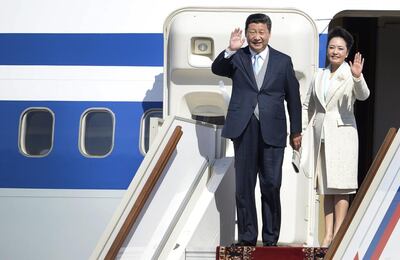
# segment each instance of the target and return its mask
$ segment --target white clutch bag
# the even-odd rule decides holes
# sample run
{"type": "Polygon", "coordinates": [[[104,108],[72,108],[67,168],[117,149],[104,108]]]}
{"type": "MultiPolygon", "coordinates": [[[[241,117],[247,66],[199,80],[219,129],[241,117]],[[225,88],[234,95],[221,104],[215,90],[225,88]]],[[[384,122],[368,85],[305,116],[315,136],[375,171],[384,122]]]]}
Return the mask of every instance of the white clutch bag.
{"type": "Polygon", "coordinates": [[[292,160],[292,164],[294,169],[296,173],[298,173],[300,168],[300,163],[301,153],[299,151],[295,150],[293,150],[292,160]]]}

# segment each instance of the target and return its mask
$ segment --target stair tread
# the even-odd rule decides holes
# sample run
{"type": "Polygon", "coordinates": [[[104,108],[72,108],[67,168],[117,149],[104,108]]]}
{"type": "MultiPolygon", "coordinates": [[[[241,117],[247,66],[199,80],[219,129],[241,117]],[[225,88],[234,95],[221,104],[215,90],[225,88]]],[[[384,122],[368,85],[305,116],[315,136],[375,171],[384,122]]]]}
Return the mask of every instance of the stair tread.
{"type": "Polygon", "coordinates": [[[321,258],[322,260],[328,250],[327,248],[311,247],[304,247],[282,246],[271,247],[253,246],[240,246],[228,247],[218,246],[217,249],[216,259],[220,260],[237,258],[238,259],[251,259],[255,260],[260,259],[283,259],[287,260],[310,259],[316,259],[321,258]]]}

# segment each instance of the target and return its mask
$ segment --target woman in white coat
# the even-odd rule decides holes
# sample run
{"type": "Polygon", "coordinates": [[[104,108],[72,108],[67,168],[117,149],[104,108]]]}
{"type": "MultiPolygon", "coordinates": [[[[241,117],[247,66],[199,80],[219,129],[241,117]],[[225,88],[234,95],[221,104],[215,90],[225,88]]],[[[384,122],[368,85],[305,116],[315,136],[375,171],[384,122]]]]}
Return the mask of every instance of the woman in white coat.
{"type": "Polygon", "coordinates": [[[354,112],[354,100],[366,100],[369,95],[369,89],[363,77],[362,72],[364,61],[360,53],[356,53],[353,62],[345,62],[353,43],[353,38],[349,32],[342,28],[338,27],[329,32],[328,37],[327,56],[330,64],[324,69],[320,69],[316,74],[307,96],[303,105],[303,109],[307,110],[309,125],[308,129],[313,130],[313,150],[310,154],[313,167],[312,171],[315,177],[315,185],[318,194],[324,194],[325,234],[321,247],[328,247],[343,221],[349,206],[349,194],[355,193],[358,186],[357,180],[358,158],[358,135],[354,112]]]}

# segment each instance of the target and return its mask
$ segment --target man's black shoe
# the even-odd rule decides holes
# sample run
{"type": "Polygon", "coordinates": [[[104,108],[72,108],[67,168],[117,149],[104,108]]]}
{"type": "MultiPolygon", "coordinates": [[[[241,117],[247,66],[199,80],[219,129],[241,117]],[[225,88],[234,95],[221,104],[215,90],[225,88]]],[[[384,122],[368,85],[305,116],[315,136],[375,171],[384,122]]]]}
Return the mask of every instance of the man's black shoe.
{"type": "Polygon", "coordinates": [[[244,246],[254,246],[257,244],[246,241],[240,241],[240,242],[232,244],[231,246],[233,247],[244,246]]]}
{"type": "Polygon", "coordinates": [[[276,247],[277,245],[277,243],[275,242],[263,242],[263,246],[266,247],[276,247]]]}

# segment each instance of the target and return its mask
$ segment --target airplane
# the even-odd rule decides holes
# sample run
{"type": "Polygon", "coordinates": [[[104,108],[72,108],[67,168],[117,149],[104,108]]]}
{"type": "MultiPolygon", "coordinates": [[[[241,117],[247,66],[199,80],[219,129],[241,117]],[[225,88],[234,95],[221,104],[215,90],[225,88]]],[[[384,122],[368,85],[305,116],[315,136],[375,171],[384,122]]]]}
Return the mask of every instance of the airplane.
{"type": "MultiPolygon", "coordinates": [[[[366,60],[363,72],[372,93],[368,100],[356,104],[356,116],[360,139],[359,180],[361,184],[379,148],[389,127],[399,125],[397,97],[399,93],[396,82],[398,53],[397,49],[400,44],[400,3],[394,0],[380,3],[375,1],[339,0],[334,2],[310,1],[253,1],[249,3],[222,0],[214,1],[149,1],[139,2],[123,0],[113,1],[65,1],[61,0],[19,1],[3,0],[0,15],[0,114],[2,121],[0,128],[0,259],[88,259],[121,201],[157,135],[157,126],[172,116],[220,125],[226,110],[226,102],[230,92],[230,81],[211,75],[210,66],[214,57],[227,46],[231,29],[244,26],[245,16],[255,12],[264,12],[272,17],[271,46],[291,55],[303,98],[315,71],[325,66],[327,31],[335,26],[343,26],[355,36],[355,43],[350,56],[359,50],[366,60]]],[[[282,205],[293,205],[293,198],[304,193],[304,201],[319,201],[308,193],[309,176],[294,177],[290,163],[291,151],[287,147],[285,155],[283,194],[282,205]],[[295,186],[297,193],[290,194],[295,186]]],[[[296,231],[296,222],[287,219],[288,236],[283,235],[281,243],[301,242],[308,245],[318,245],[318,235],[296,231]]],[[[319,205],[311,203],[304,208],[294,207],[302,214],[319,205]]],[[[232,156],[232,148],[227,141],[225,154],[232,156]]],[[[316,222],[308,229],[315,230],[316,222]]]]}

